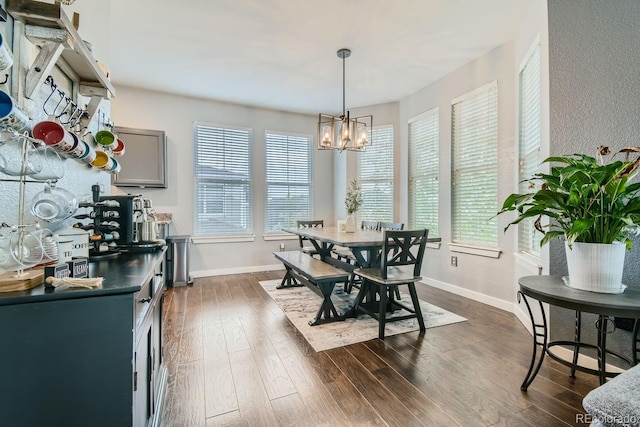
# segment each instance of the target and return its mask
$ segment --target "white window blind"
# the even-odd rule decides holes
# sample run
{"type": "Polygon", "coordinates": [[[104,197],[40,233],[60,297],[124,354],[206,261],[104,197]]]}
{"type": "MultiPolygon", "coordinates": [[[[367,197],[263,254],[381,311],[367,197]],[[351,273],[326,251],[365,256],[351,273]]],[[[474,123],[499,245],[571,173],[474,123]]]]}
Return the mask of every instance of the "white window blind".
{"type": "Polygon", "coordinates": [[[439,169],[439,109],[435,108],[414,118],[409,121],[409,227],[412,229],[427,228],[431,236],[439,236],[439,218],[438,214],[439,204],[439,187],[438,183],[439,169]]]}
{"type": "Polygon", "coordinates": [[[498,208],[497,195],[498,182],[497,169],[498,124],[497,119],[497,82],[493,82],[452,102],[452,242],[487,247],[497,247],[497,220],[495,216],[498,208]]]}
{"type": "Polygon", "coordinates": [[[360,220],[393,222],[393,178],[394,156],[394,144],[393,125],[373,127],[370,134],[371,144],[364,152],[358,153],[358,180],[361,186],[363,202],[358,214],[360,220]]]}
{"type": "Polygon", "coordinates": [[[266,192],[265,215],[265,232],[280,232],[283,227],[296,227],[296,220],[307,220],[312,219],[312,186],[311,151],[312,137],[278,133],[266,132],[265,136],[266,156],[266,192]]]}
{"type": "MultiPolygon", "coordinates": [[[[530,178],[540,171],[540,103],[540,83],[540,51],[539,44],[536,44],[519,74],[519,192],[523,193],[532,191],[528,187],[528,183],[522,181],[530,178]]],[[[534,225],[535,218],[529,218],[518,224],[518,241],[519,251],[540,257],[540,241],[543,235],[535,230],[534,225]]]]}
{"type": "Polygon", "coordinates": [[[195,163],[194,167],[195,181],[195,222],[194,226],[196,235],[243,235],[252,234],[252,196],[251,149],[252,133],[250,129],[224,127],[208,124],[196,123],[194,127],[195,163]]]}

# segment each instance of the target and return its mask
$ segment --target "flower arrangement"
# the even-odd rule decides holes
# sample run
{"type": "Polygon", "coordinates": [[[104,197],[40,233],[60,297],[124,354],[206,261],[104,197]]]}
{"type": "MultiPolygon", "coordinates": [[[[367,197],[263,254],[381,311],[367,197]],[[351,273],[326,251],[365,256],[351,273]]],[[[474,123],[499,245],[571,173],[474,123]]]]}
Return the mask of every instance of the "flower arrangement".
{"type": "MultiPolygon", "coordinates": [[[[625,243],[628,250],[633,245],[628,236],[637,233],[640,221],[640,183],[629,183],[638,173],[640,166],[640,158],[635,160],[619,160],[605,163],[603,157],[612,154],[607,146],[599,146],[597,152],[598,159],[582,154],[577,154],[547,158],[543,162],[561,163],[561,166],[552,166],[550,174],[539,173],[527,181],[534,192],[509,195],[498,214],[516,210],[519,216],[504,229],[527,218],[535,218],[535,228],[544,234],[541,246],[555,238],[564,238],[571,247],[573,242],[610,244],[616,242],[625,243]],[[543,230],[540,220],[543,215],[551,220],[547,231],[543,230]]],[[[640,153],[640,146],[621,149],[616,154],[640,153]]]]}
{"type": "Polygon", "coordinates": [[[356,179],[351,181],[350,186],[347,192],[345,200],[345,204],[348,214],[352,214],[358,211],[361,206],[363,202],[360,185],[356,179]]]}

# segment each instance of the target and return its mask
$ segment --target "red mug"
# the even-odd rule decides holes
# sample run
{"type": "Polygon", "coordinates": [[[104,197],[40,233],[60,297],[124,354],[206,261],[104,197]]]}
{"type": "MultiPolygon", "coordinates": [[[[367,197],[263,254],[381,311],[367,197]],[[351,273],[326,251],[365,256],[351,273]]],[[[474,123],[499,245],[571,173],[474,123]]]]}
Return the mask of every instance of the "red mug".
{"type": "Polygon", "coordinates": [[[63,152],[67,152],[73,149],[77,144],[77,139],[72,134],[65,130],[63,126],[56,122],[50,121],[43,121],[36,124],[33,128],[32,134],[34,138],[42,140],[45,144],[53,147],[57,150],[63,152]]]}

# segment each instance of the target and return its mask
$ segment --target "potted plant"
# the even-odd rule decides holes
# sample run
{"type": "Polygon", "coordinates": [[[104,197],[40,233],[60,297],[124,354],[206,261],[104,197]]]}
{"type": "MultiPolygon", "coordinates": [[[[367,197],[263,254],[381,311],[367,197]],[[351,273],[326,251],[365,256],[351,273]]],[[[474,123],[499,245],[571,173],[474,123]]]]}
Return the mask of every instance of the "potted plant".
{"type": "Polygon", "coordinates": [[[625,287],[621,283],[625,252],[633,246],[629,236],[637,232],[640,221],[640,183],[629,183],[637,175],[640,164],[640,159],[628,160],[629,153],[640,153],[640,147],[625,148],[614,154],[626,153],[627,159],[605,162],[603,157],[611,154],[608,147],[600,146],[597,153],[598,159],[582,154],[546,158],[542,163],[560,163],[551,167],[551,174],[539,173],[528,181],[533,192],[521,194],[512,194],[505,200],[499,214],[517,210],[518,216],[505,229],[527,218],[536,218],[534,226],[545,235],[540,242],[541,246],[556,238],[564,239],[569,272],[568,285],[575,288],[608,293],[621,293],[625,287]],[[551,220],[544,227],[541,223],[542,216],[551,220]]]}
{"type": "Polygon", "coordinates": [[[345,204],[347,212],[347,215],[345,223],[345,232],[354,232],[356,227],[355,226],[355,214],[361,206],[363,202],[361,191],[361,187],[356,179],[351,181],[345,199],[345,204]]]}

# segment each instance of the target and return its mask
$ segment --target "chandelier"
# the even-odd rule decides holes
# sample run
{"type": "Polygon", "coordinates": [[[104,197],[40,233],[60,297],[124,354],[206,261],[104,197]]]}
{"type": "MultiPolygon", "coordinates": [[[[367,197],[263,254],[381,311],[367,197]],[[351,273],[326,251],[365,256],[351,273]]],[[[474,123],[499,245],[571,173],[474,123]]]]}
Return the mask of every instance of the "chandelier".
{"type": "Polygon", "coordinates": [[[351,50],[344,48],[337,51],[337,56],[342,59],[343,64],[343,110],[341,115],[337,116],[321,113],[319,114],[318,127],[318,149],[330,149],[342,151],[346,150],[353,151],[365,151],[366,145],[369,144],[369,134],[372,124],[372,115],[357,117],[350,117],[349,112],[345,108],[345,59],[351,55],[351,50]]]}

